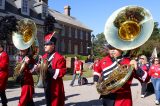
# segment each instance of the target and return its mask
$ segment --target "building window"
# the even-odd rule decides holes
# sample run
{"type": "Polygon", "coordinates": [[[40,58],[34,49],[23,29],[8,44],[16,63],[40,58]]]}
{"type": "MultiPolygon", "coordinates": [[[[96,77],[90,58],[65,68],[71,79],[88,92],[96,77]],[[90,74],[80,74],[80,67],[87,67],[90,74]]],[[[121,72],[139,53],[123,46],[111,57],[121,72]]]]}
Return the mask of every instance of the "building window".
{"type": "Polygon", "coordinates": [[[78,37],[77,33],[77,29],[75,29],[75,36],[76,40],[78,37]]]}
{"type": "Polygon", "coordinates": [[[46,17],[48,15],[47,11],[48,9],[46,5],[43,5],[42,10],[42,17],[46,17]]]}
{"type": "Polygon", "coordinates": [[[63,24],[62,29],[62,36],[65,36],[65,26],[63,24]]]}
{"type": "Polygon", "coordinates": [[[0,9],[5,9],[5,0],[0,0],[0,9]]]}
{"type": "Polygon", "coordinates": [[[71,27],[69,27],[69,37],[73,37],[71,35],[71,27]]]}
{"type": "Polygon", "coordinates": [[[83,31],[81,31],[80,34],[80,39],[83,39],[83,31]]]}
{"type": "Polygon", "coordinates": [[[86,44],[86,54],[88,54],[89,48],[89,46],[87,42],[86,44]]]}
{"type": "Polygon", "coordinates": [[[27,0],[23,0],[22,3],[22,9],[21,10],[22,14],[29,15],[29,1],[27,0]]]}
{"type": "Polygon", "coordinates": [[[3,0],[0,0],[0,6],[2,6],[2,4],[3,0]]]}
{"type": "Polygon", "coordinates": [[[75,28],[71,28],[71,33],[73,38],[75,38],[75,28]]]}
{"type": "Polygon", "coordinates": [[[68,48],[68,52],[71,53],[71,40],[69,40],[68,48]]]}
{"type": "Polygon", "coordinates": [[[80,53],[83,53],[83,43],[81,41],[80,48],[80,53]]]}
{"type": "Polygon", "coordinates": [[[67,26],[65,26],[65,36],[69,36],[69,27],[67,26]]]}
{"type": "Polygon", "coordinates": [[[89,35],[87,31],[86,34],[86,40],[88,40],[89,35]]]}
{"type": "Polygon", "coordinates": [[[63,38],[61,45],[61,51],[63,51],[64,53],[65,49],[65,43],[63,38]]]}

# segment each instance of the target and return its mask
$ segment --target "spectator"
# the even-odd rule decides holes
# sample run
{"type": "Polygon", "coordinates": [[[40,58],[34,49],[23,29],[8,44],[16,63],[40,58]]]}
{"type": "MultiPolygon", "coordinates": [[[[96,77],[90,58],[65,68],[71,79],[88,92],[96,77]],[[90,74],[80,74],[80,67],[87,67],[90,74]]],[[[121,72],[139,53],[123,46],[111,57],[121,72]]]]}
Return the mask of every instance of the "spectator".
{"type": "Polygon", "coordinates": [[[141,55],[139,59],[139,61],[137,65],[137,69],[136,72],[139,76],[140,80],[142,80],[141,83],[141,98],[144,98],[147,92],[146,93],[148,81],[150,80],[150,78],[148,74],[149,68],[149,63],[147,61],[147,57],[145,55],[141,55]]]}
{"type": "Polygon", "coordinates": [[[97,71],[98,65],[99,67],[100,60],[101,59],[97,58],[96,59],[92,66],[93,72],[93,82],[96,83],[97,83],[99,79],[101,76],[101,71],[97,71]]]}
{"type": "Polygon", "coordinates": [[[93,57],[90,55],[88,55],[86,61],[85,59],[85,63],[93,63],[94,61],[93,57]]]}
{"type": "Polygon", "coordinates": [[[160,103],[160,68],[159,59],[157,58],[155,58],[152,65],[151,66],[149,70],[149,74],[151,77],[151,81],[153,85],[155,93],[156,98],[155,103],[157,105],[159,105],[160,103]]]}
{"type": "MultiPolygon", "coordinates": [[[[70,86],[73,86],[74,83],[77,75],[78,75],[78,82],[82,81],[81,80],[82,72],[82,63],[83,65],[82,60],[81,62],[77,56],[75,56],[74,67],[73,77],[71,82],[70,86]]],[[[78,83],[79,85],[81,84],[79,83],[78,83]]]]}

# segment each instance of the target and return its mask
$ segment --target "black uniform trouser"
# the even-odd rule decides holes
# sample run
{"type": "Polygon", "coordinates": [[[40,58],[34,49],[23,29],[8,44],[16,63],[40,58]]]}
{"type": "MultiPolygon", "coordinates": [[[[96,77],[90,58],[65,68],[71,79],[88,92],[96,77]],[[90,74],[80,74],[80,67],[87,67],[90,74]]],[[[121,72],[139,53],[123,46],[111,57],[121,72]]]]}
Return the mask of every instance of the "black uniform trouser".
{"type": "Polygon", "coordinates": [[[114,106],[116,97],[116,94],[111,94],[113,93],[106,95],[101,95],[100,97],[102,100],[103,106],[114,106]]]}
{"type": "Polygon", "coordinates": [[[44,89],[46,102],[46,106],[51,106],[51,79],[48,79],[46,80],[44,85],[45,85],[44,89]]]}
{"type": "Polygon", "coordinates": [[[34,102],[32,101],[34,100],[27,102],[27,105],[25,106],[35,106],[34,102]]]}
{"type": "Polygon", "coordinates": [[[147,83],[143,82],[145,83],[141,83],[141,95],[144,95],[146,93],[147,87],[147,83]]]}
{"type": "Polygon", "coordinates": [[[7,100],[5,91],[1,91],[0,94],[1,100],[3,105],[4,105],[8,103],[8,100],[7,100]]]}

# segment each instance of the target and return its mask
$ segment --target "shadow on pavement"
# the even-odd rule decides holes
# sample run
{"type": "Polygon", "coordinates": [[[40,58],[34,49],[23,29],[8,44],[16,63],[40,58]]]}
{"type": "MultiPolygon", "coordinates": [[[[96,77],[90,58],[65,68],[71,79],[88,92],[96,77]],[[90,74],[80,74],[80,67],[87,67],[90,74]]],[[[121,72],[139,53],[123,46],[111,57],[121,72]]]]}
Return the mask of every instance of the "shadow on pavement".
{"type": "Polygon", "coordinates": [[[34,98],[39,97],[44,97],[46,95],[43,93],[35,93],[34,96],[34,98]]]}
{"type": "Polygon", "coordinates": [[[65,97],[65,100],[68,100],[68,98],[75,96],[81,95],[79,94],[72,94],[74,95],[69,95],[65,97]]]}
{"type": "Polygon", "coordinates": [[[20,86],[20,84],[13,80],[12,81],[8,81],[7,84],[7,88],[19,88],[20,86]]]}
{"type": "Polygon", "coordinates": [[[65,106],[102,106],[102,102],[99,100],[93,100],[85,102],[69,103],[65,104],[65,106]]]}
{"type": "Polygon", "coordinates": [[[42,101],[34,101],[35,105],[36,106],[46,105],[46,103],[45,99],[40,100],[42,101]]]}
{"type": "MultiPolygon", "coordinates": [[[[43,100],[35,101],[34,100],[35,106],[47,105],[46,104],[46,103],[45,99],[41,99],[43,100]]],[[[43,93],[35,93],[34,96],[34,98],[44,97],[46,95],[43,93]]]]}
{"type": "MultiPolygon", "coordinates": [[[[19,100],[19,97],[14,97],[12,98],[7,98],[8,102],[12,101],[16,101],[19,100]]],[[[0,102],[1,104],[1,99],[0,102]]]]}

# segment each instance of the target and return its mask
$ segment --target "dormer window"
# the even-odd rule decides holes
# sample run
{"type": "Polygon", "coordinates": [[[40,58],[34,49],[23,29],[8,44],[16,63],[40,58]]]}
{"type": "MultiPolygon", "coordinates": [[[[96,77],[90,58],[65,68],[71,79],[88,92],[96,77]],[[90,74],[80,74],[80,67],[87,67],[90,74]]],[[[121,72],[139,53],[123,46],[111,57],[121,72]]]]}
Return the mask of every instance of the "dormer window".
{"type": "Polygon", "coordinates": [[[21,10],[22,14],[27,15],[29,15],[29,1],[27,0],[22,0],[22,6],[21,10]]]}
{"type": "Polygon", "coordinates": [[[47,5],[43,4],[42,11],[42,16],[43,18],[47,16],[48,15],[47,11],[48,9],[47,5]]]}
{"type": "Polygon", "coordinates": [[[5,9],[5,0],[0,0],[0,9],[5,9]]]}

